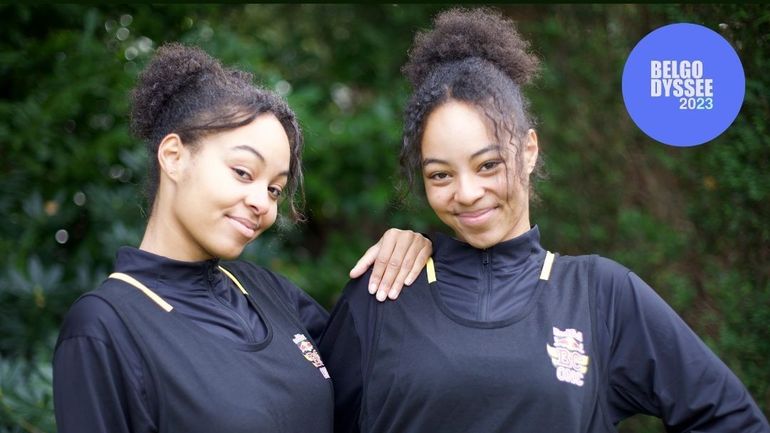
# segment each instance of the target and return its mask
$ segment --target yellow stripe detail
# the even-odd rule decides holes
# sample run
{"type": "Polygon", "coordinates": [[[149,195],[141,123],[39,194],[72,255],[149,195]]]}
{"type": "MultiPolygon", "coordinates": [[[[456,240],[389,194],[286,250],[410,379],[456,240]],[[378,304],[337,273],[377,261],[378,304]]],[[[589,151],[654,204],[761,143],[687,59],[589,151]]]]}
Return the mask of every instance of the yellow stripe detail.
{"type": "Polygon", "coordinates": [[[141,291],[157,304],[163,309],[167,312],[172,311],[173,307],[154,292],[143,284],[129,275],[122,273],[116,273],[109,274],[109,278],[117,279],[125,282],[135,287],[141,291]]]}
{"type": "Polygon", "coordinates": [[[218,266],[218,268],[230,278],[236,285],[244,295],[247,295],[247,292],[238,280],[237,280],[233,274],[223,267],[222,266],[218,266]]]}
{"type": "Polygon", "coordinates": [[[434,263],[432,257],[430,257],[427,262],[426,265],[427,279],[429,284],[434,282],[437,280],[436,276],[434,263]]]}
{"type": "Polygon", "coordinates": [[[548,280],[550,276],[552,266],[555,256],[551,251],[547,251],[546,257],[544,261],[543,267],[540,276],[540,280],[548,280]]]}

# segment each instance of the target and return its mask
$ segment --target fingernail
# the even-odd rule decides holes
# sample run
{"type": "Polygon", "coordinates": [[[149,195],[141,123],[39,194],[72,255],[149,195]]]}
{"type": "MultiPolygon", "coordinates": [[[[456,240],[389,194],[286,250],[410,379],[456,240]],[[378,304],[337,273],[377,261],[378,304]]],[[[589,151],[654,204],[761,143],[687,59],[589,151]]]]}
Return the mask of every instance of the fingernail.
{"type": "Polygon", "coordinates": [[[388,298],[392,300],[393,300],[397,299],[398,295],[397,291],[393,290],[391,290],[388,295],[388,298]]]}
{"type": "Polygon", "coordinates": [[[375,293],[377,289],[377,285],[373,283],[372,283],[368,286],[368,290],[370,294],[375,294],[375,293]]]}
{"type": "Polygon", "coordinates": [[[383,291],[381,291],[376,294],[377,301],[383,302],[386,298],[386,293],[383,291]]]}

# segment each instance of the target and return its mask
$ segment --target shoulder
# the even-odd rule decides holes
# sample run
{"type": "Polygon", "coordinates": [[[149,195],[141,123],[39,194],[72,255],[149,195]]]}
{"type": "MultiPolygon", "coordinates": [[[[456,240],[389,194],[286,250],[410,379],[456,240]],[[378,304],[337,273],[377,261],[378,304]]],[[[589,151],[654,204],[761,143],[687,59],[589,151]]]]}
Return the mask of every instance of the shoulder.
{"type": "Polygon", "coordinates": [[[595,263],[595,288],[597,292],[597,300],[604,300],[608,306],[620,307],[642,302],[657,301],[662,301],[656,292],[644,281],[635,273],[623,265],[611,259],[599,256],[597,256],[595,263]]]}
{"type": "Polygon", "coordinates": [[[629,273],[631,272],[627,267],[609,258],[598,255],[594,255],[595,259],[594,262],[596,267],[596,271],[598,276],[614,278],[627,278],[629,273]]]}
{"type": "Polygon", "coordinates": [[[634,283],[637,278],[627,267],[611,259],[598,255],[580,255],[578,256],[559,256],[556,260],[560,262],[560,272],[564,273],[573,272],[584,272],[587,277],[587,289],[594,300],[594,310],[602,322],[612,322],[622,315],[621,311],[632,309],[637,297],[634,291],[649,289],[634,283]]]}
{"type": "Polygon", "coordinates": [[[563,255],[557,254],[556,260],[563,266],[591,266],[594,273],[598,276],[604,277],[623,278],[630,272],[628,268],[613,260],[596,254],[576,255],[563,255]]]}
{"type": "MultiPolygon", "coordinates": [[[[380,304],[373,295],[370,294],[368,290],[368,285],[372,272],[371,266],[364,274],[357,278],[351,279],[349,280],[343,289],[339,302],[344,302],[354,308],[380,304]]],[[[405,291],[411,290],[409,287],[404,287],[405,291]]],[[[402,296],[404,293],[402,290],[402,296]]]]}
{"type": "Polygon", "coordinates": [[[412,302],[419,302],[416,297],[420,292],[431,291],[427,279],[427,268],[423,269],[415,281],[409,286],[404,286],[398,298],[394,300],[389,299],[382,302],[378,301],[375,296],[369,293],[368,286],[372,271],[371,267],[367,272],[355,279],[350,279],[344,288],[335,308],[337,310],[344,306],[352,315],[356,316],[357,320],[363,320],[368,316],[374,317],[380,309],[398,308],[397,306],[412,302]]]}
{"type": "Polygon", "coordinates": [[[57,347],[65,341],[75,338],[86,338],[98,341],[108,346],[120,345],[121,340],[130,338],[126,327],[115,308],[103,295],[108,290],[114,290],[118,286],[107,280],[98,289],[87,293],[79,297],[73,304],[65,316],[61,326],[57,342],[57,347]]]}
{"type": "Polygon", "coordinates": [[[331,347],[345,347],[349,345],[366,344],[367,339],[363,337],[371,334],[374,328],[377,309],[380,303],[368,291],[366,283],[371,275],[371,269],[358,278],[349,280],[342,292],[331,313],[330,318],[321,338],[323,350],[327,350],[331,347]]]}
{"type": "Polygon", "coordinates": [[[650,289],[634,273],[625,266],[612,259],[598,255],[582,255],[580,256],[567,256],[559,257],[564,261],[574,265],[582,262],[588,274],[589,289],[594,297],[596,308],[600,315],[605,316],[608,311],[621,309],[635,298],[634,291],[650,289]]]}
{"type": "Polygon", "coordinates": [[[615,344],[619,335],[628,334],[630,329],[646,329],[650,332],[661,334],[672,332],[686,326],[680,317],[654,289],[635,273],[624,266],[610,259],[597,257],[595,274],[596,306],[598,316],[605,325],[615,344]]]}
{"type": "Polygon", "coordinates": [[[329,324],[351,321],[358,327],[365,323],[369,323],[371,318],[376,317],[376,310],[380,304],[373,295],[369,294],[367,284],[372,273],[371,268],[360,277],[348,281],[334,307],[331,312],[331,316],[329,324]]]}
{"type": "Polygon", "coordinates": [[[601,296],[600,292],[608,293],[617,290],[621,290],[628,285],[628,281],[630,270],[617,262],[608,258],[593,254],[595,255],[578,255],[574,256],[564,255],[558,255],[555,260],[554,268],[554,272],[562,278],[587,278],[588,289],[601,296]]]}
{"type": "Polygon", "coordinates": [[[95,295],[92,292],[82,296],[75,301],[66,315],[62,324],[60,335],[60,339],[83,336],[106,340],[110,330],[118,324],[122,324],[118,315],[110,304],[102,298],[95,295]]]}
{"type": "Polygon", "coordinates": [[[598,255],[579,255],[575,256],[563,255],[559,255],[556,260],[559,264],[563,272],[569,270],[580,271],[589,273],[593,282],[592,286],[596,289],[601,290],[611,290],[627,284],[631,271],[621,264],[611,259],[598,255]]]}

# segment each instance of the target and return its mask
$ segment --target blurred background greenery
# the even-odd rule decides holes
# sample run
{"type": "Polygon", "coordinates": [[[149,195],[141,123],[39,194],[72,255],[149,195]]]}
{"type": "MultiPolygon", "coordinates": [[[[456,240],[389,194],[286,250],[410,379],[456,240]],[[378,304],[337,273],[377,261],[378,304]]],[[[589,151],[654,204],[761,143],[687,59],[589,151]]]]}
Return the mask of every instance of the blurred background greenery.
{"type": "MultiPolygon", "coordinates": [[[[54,432],[50,363],[59,323],[75,297],[96,287],[108,273],[117,246],[138,243],[146,220],[141,192],[145,160],[142,148],[127,132],[128,91],[155,48],[167,40],[197,44],[227,63],[254,72],[259,82],[286,96],[300,117],[306,134],[305,168],[308,223],[269,232],[248,248],[244,257],[283,273],[328,307],[332,306],[355,260],[389,225],[427,232],[442,228],[418,198],[402,205],[395,188],[402,109],[409,89],[399,73],[415,30],[426,27],[441,5],[332,6],[328,5],[170,5],[103,6],[93,5],[0,5],[0,235],[0,432],[54,432]]],[[[770,413],[770,179],[770,78],[770,8],[762,5],[660,6],[625,5],[545,6],[510,5],[499,8],[514,19],[544,61],[543,75],[529,90],[549,177],[538,186],[542,200],[531,212],[547,248],[567,254],[596,252],[626,264],[651,284],[741,378],[766,414],[770,413]],[[680,149],[659,144],[644,136],[627,116],[619,86],[625,59],[636,43],[651,30],[672,22],[696,22],[719,32],[737,49],[746,73],[746,98],[739,117],[723,136],[701,147],[680,149]]],[[[637,416],[621,424],[621,432],[663,432],[658,420],[637,416]]]]}

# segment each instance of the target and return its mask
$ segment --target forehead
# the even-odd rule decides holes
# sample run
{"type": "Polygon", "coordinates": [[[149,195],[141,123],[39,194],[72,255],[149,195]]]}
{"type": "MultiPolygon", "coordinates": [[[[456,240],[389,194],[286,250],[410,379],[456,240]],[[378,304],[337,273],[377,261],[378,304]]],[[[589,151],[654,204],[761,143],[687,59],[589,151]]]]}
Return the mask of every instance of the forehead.
{"type": "Polygon", "coordinates": [[[211,137],[212,141],[218,142],[223,145],[219,148],[224,152],[249,155],[259,159],[264,159],[266,163],[288,164],[290,157],[290,145],[288,137],[282,125],[272,113],[263,113],[258,116],[250,123],[234,129],[222,132],[211,137]]]}
{"type": "Polygon", "coordinates": [[[496,141],[490,133],[484,118],[474,106],[466,103],[455,101],[450,101],[436,108],[427,118],[421,144],[423,158],[431,158],[450,159],[454,157],[469,157],[479,150],[492,144],[496,141]]]}

